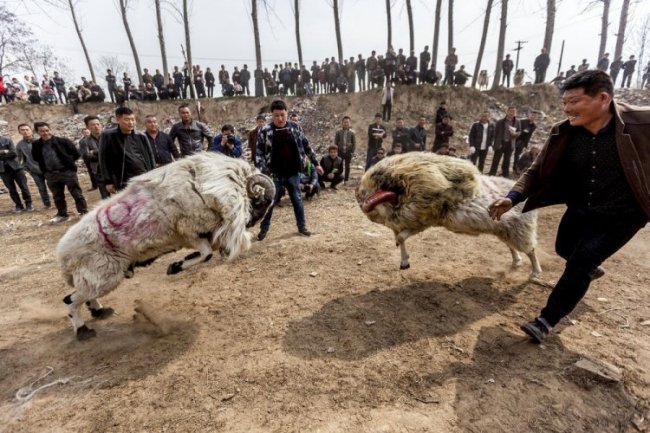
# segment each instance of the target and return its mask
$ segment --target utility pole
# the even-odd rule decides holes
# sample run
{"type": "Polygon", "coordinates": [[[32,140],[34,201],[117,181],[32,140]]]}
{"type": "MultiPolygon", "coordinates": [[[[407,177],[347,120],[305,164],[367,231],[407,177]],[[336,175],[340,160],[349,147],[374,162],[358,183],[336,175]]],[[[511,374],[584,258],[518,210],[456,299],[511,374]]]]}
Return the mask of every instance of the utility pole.
{"type": "Polygon", "coordinates": [[[561,70],[562,64],[563,55],[565,43],[565,39],[564,41],[563,39],[561,49],[560,56],[558,64],[558,71],[556,76],[559,76],[561,70]]]}
{"type": "Polygon", "coordinates": [[[519,40],[514,42],[517,44],[517,48],[516,48],[512,51],[516,51],[517,52],[516,57],[515,72],[518,68],[519,58],[520,52],[523,48],[522,45],[526,43],[528,43],[528,41],[523,41],[519,40]]]}

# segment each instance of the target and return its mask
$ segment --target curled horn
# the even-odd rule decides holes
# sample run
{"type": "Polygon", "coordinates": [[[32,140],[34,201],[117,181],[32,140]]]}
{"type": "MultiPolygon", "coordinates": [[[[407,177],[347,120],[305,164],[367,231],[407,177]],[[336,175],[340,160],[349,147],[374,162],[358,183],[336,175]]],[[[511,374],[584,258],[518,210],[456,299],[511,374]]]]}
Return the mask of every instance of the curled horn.
{"type": "Polygon", "coordinates": [[[258,196],[260,191],[258,187],[262,188],[264,192],[264,198],[268,201],[272,201],[274,197],[275,193],[275,189],[273,181],[269,177],[259,173],[254,174],[248,178],[246,188],[247,194],[249,198],[254,198],[258,196]]]}

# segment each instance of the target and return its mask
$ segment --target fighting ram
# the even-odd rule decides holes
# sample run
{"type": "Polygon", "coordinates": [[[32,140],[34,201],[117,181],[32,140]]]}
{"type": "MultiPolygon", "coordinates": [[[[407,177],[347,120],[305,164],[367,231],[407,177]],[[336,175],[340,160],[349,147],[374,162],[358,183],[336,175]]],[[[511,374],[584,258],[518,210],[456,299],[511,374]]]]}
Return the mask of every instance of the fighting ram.
{"type": "Polygon", "coordinates": [[[172,263],[166,273],[174,274],[196,264],[210,260],[214,249],[221,251],[230,260],[250,247],[251,235],[246,230],[262,219],[272,202],[275,191],[272,180],[243,161],[211,153],[202,153],[170,164],[132,179],[125,190],[103,202],[68,230],[59,242],[56,253],[65,281],[76,290],[64,298],[77,340],[84,340],[95,336],[96,332],[85,325],[79,308],[85,303],[94,318],[103,318],[112,314],[113,310],[102,306],[97,299],[107,294],[117,287],[134,265],[147,265],[161,255],[185,248],[197,250],[180,261],[172,263]]]}
{"type": "Polygon", "coordinates": [[[396,243],[401,251],[400,269],[408,269],[410,265],[405,243],[408,238],[433,226],[441,226],[453,232],[472,235],[493,234],[506,244],[512,253],[513,268],[521,264],[520,252],[526,253],[532,264],[532,277],[538,277],[542,271],[535,252],[537,237],[537,216],[535,212],[522,213],[523,203],[517,206],[499,221],[492,220],[486,209],[495,200],[506,195],[515,182],[508,179],[481,175],[475,167],[467,161],[451,157],[422,152],[412,152],[384,159],[365,173],[356,192],[357,200],[362,210],[371,221],[387,226],[394,232],[396,243]]]}

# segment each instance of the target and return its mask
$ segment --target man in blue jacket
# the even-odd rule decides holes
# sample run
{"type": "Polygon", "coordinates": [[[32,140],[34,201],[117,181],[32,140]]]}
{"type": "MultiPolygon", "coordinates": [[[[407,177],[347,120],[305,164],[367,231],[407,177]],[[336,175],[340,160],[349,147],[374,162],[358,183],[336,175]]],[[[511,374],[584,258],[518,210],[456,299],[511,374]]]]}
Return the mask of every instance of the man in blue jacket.
{"type": "Polygon", "coordinates": [[[242,154],[242,144],[239,138],[235,134],[234,127],[229,124],[225,124],[221,130],[221,134],[218,134],[214,139],[210,149],[212,151],[224,154],[224,155],[236,158],[240,158],[242,154]]]}

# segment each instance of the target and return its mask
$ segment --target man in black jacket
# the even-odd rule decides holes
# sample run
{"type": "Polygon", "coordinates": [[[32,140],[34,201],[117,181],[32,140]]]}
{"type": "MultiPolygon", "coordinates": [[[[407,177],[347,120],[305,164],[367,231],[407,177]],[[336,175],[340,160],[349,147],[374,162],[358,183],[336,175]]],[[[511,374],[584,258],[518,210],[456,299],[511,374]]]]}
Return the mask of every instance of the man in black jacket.
{"type": "Polygon", "coordinates": [[[335,133],[335,144],[342,160],[344,163],[344,182],[348,182],[349,178],[351,161],[356,148],[356,138],[355,133],[351,128],[351,120],[349,116],[343,116],[341,124],[342,128],[335,133]]]}
{"type": "Polygon", "coordinates": [[[524,149],[527,149],[531,138],[537,127],[537,121],[539,117],[539,112],[535,110],[531,110],[529,113],[527,118],[520,120],[521,126],[521,135],[516,139],[513,163],[513,170],[516,175],[519,175],[518,162],[524,149]]]}
{"type": "Polygon", "coordinates": [[[547,48],[542,48],[540,55],[537,56],[534,62],[535,80],[535,84],[543,83],[545,81],[545,77],[547,69],[550,63],[550,58],[547,52],[547,48]]]}
{"type": "Polygon", "coordinates": [[[343,172],[343,160],[338,155],[338,149],[336,145],[330,145],[328,149],[328,155],[321,159],[320,164],[324,171],[323,175],[319,175],[319,184],[322,190],[325,188],[325,182],[330,182],[330,189],[337,190],[337,185],[343,181],[342,170],[343,172]]]}
{"type": "Polygon", "coordinates": [[[99,148],[100,138],[103,131],[103,125],[97,116],[90,116],[84,117],[84,122],[90,133],[87,137],[82,138],[79,142],[79,149],[85,164],[88,169],[91,180],[93,190],[98,188],[102,199],[107,198],[109,195],[105,187],[99,168],[99,148]]]}
{"type": "Polygon", "coordinates": [[[99,158],[100,170],[108,193],[113,194],[125,187],[129,179],[154,169],[155,165],[155,158],[151,147],[145,135],[135,131],[136,120],[133,111],[127,107],[118,107],[115,112],[118,127],[104,131],[101,136],[99,158]]]}
{"type": "Polygon", "coordinates": [[[19,160],[25,172],[29,173],[37,186],[39,193],[45,209],[49,209],[51,204],[45,178],[37,162],[33,159],[32,152],[32,143],[36,140],[30,126],[24,123],[18,125],[18,132],[22,135],[23,139],[16,144],[16,152],[19,160]]]}
{"type": "Polygon", "coordinates": [[[424,151],[426,148],[426,139],[427,135],[426,126],[426,117],[421,115],[418,119],[418,122],[416,126],[410,130],[409,136],[410,142],[412,146],[409,150],[418,151],[424,151]]]}
{"type": "Polygon", "coordinates": [[[159,125],[155,115],[147,115],[145,118],[145,133],[153,152],[155,159],[156,166],[163,166],[181,158],[180,152],[171,139],[170,136],[159,129],[159,125]]]}
{"type": "Polygon", "coordinates": [[[117,83],[116,82],[117,78],[112,74],[112,70],[111,69],[107,69],[107,75],[105,76],[105,80],[107,84],[107,87],[110,98],[112,103],[115,103],[115,91],[117,87],[117,83]]]}
{"type": "Polygon", "coordinates": [[[502,62],[502,71],[503,75],[501,84],[502,86],[504,82],[507,82],[507,86],[509,89],[510,85],[510,81],[511,73],[514,67],[514,63],[510,58],[510,56],[508,53],[505,58],[502,62]]]}
{"type": "Polygon", "coordinates": [[[13,142],[8,138],[0,137],[0,176],[3,182],[9,191],[11,197],[15,204],[15,212],[21,212],[25,210],[33,211],[31,195],[28,188],[26,176],[17,156],[16,149],[13,142]],[[24,206],[17,191],[16,185],[21,189],[24,206]]]}
{"type": "Polygon", "coordinates": [[[521,124],[520,120],[516,118],[516,107],[510,106],[507,110],[505,117],[497,121],[495,127],[494,154],[490,170],[489,175],[496,176],[498,167],[503,156],[503,162],[501,167],[502,171],[502,176],[508,178],[509,176],[510,161],[516,140],[521,134],[521,124]]]}
{"type": "Polygon", "coordinates": [[[382,124],[382,113],[375,113],[375,122],[369,125],[367,134],[368,136],[367,152],[366,167],[366,171],[370,168],[373,159],[376,155],[379,148],[381,148],[383,143],[383,139],[386,138],[386,128],[382,124]]]}
{"type": "Polygon", "coordinates": [[[75,202],[76,208],[80,215],[88,212],[87,204],[82,192],[77,175],[77,167],[75,161],[79,159],[81,155],[73,143],[65,138],[53,135],[48,124],[44,122],[35,122],[34,129],[41,138],[32,143],[32,155],[44,174],[49,188],[53,196],[54,203],[57,209],[57,215],[49,221],[54,224],[66,221],[69,217],[65,195],[65,188],[67,187],[75,202]]]}
{"type": "Polygon", "coordinates": [[[469,135],[470,159],[472,163],[476,165],[481,173],[483,173],[485,161],[489,148],[494,145],[495,129],[494,124],[490,122],[490,112],[486,110],[480,115],[479,120],[472,125],[469,135]]]}
{"type": "Polygon", "coordinates": [[[173,125],[169,134],[173,142],[177,139],[182,156],[188,156],[204,150],[203,140],[206,139],[208,147],[213,141],[214,137],[205,124],[193,120],[191,110],[188,104],[182,104],[178,109],[179,114],[181,121],[173,125]]]}

